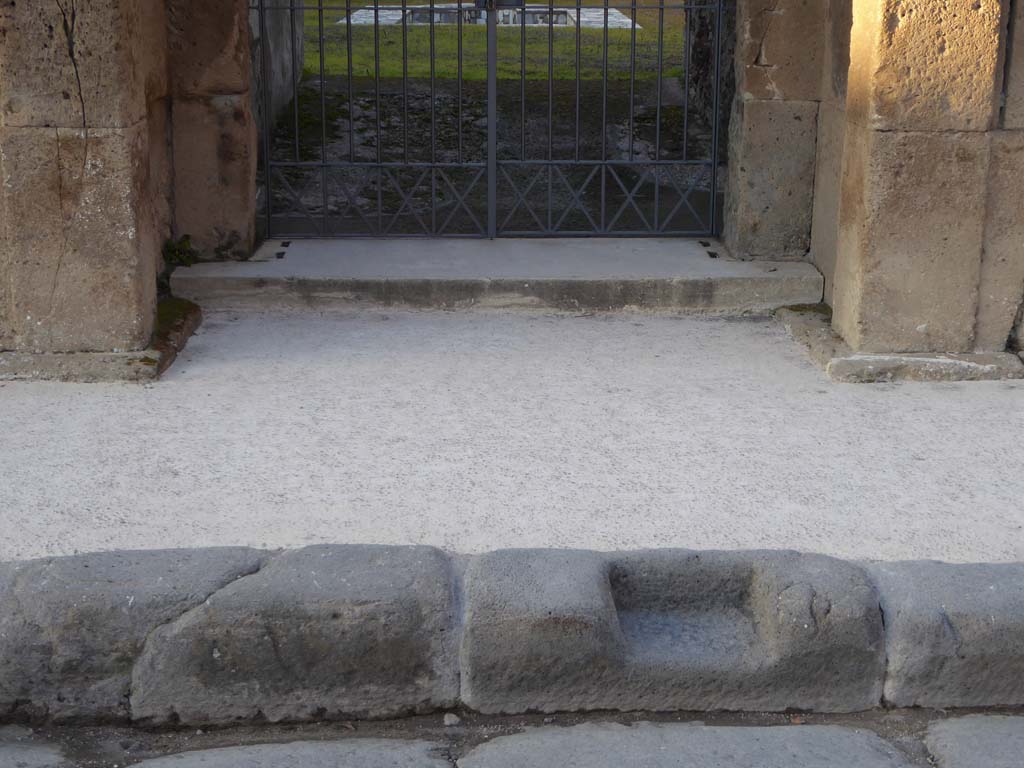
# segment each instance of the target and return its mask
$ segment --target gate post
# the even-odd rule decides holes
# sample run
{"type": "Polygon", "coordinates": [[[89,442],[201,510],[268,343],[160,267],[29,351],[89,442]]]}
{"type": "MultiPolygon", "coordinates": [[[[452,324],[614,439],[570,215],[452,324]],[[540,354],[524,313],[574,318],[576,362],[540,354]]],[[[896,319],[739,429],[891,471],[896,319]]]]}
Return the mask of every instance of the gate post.
{"type": "Polygon", "coordinates": [[[834,303],[834,326],[854,349],[872,352],[969,352],[977,346],[1004,349],[1015,312],[1002,307],[991,318],[982,311],[993,307],[991,291],[983,296],[980,285],[1000,286],[1015,293],[1014,306],[1019,305],[1024,284],[1024,213],[1020,207],[1024,169],[1024,144],[1011,134],[1000,111],[1010,1],[978,3],[973,0],[854,0],[834,303]]]}
{"type": "Polygon", "coordinates": [[[4,2],[0,10],[0,353],[102,352],[140,349],[148,344],[154,323],[157,266],[168,223],[166,35],[162,0],[54,0],[50,2],[4,2]]]}
{"type": "Polygon", "coordinates": [[[730,125],[728,168],[723,237],[732,254],[742,258],[801,259],[809,252],[817,125],[827,3],[822,0],[738,0],[736,31],[736,95],[730,125]]]}
{"type": "MultiPolygon", "coordinates": [[[[205,259],[249,258],[255,241],[256,177],[258,134],[253,113],[249,5],[248,0],[168,0],[169,53],[172,100],[174,164],[175,237],[189,235],[193,246],[205,259]]],[[[290,45],[281,46],[291,56],[290,45]]],[[[289,24],[280,25],[287,31],[289,24]]]]}

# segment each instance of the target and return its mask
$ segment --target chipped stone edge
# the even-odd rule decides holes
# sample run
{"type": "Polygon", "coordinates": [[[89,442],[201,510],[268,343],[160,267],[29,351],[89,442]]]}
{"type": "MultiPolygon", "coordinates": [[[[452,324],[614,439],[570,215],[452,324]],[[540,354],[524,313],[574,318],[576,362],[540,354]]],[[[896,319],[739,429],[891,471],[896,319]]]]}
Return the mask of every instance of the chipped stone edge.
{"type": "Polygon", "coordinates": [[[969,353],[965,354],[923,353],[880,354],[854,352],[833,330],[826,314],[816,308],[797,309],[783,308],[775,311],[775,317],[782,323],[793,338],[805,346],[812,361],[836,383],[884,383],[900,381],[939,382],[1001,380],[1024,379],[1024,361],[1014,353],[969,353]]]}

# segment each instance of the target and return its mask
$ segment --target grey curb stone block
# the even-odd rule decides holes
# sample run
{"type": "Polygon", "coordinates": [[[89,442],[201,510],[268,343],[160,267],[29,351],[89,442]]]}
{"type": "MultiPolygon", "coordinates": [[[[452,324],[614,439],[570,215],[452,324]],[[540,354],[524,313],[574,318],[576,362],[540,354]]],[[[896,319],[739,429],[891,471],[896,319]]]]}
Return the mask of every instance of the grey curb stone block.
{"type": "Polygon", "coordinates": [[[99,553],[79,556],[0,564],[0,717],[51,718],[55,721],[81,720],[127,720],[131,667],[141,652],[147,636],[158,626],[173,620],[231,581],[258,569],[265,553],[245,548],[99,553]]]}
{"type": "Polygon", "coordinates": [[[443,552],[429,547],[315,546],[278,555],[257,573],[220,590],[200,606],[154,632],[134,671],[131,702],[132,719],[156,723],[216,724],[240,720],[298,721],[340,717],[366,718],[399,716],[453,706],[458,697],[457,630],[452,564],[443,552]]]}
{"type": "Polygon", "coordinates": [[[144,761],[138,764],[138,768],[450,768],[451,764],[441,754],[439,746],[428,742],[373,739],[353,739],[340,742],[300,742],[224,748],[183,753],[144,761]]]}
{"type": "Polygon", "coordinates": [[[932,723],[927,731],[926,746],[940,768],[1020,768],[1024,763],[1024,717],[977,715],[932,723]]]}
{"type": "Polygon", "coordinates": [[[1024,564],[955,565],[923,562],[875,563],[867,565],[880,590],[885,619],[888,665],[885,692],[886,702],[894,706],[959,707],[1024,705],[1024,564]]]}
{"type": "Polygon", "coordinates": [[[884,639],[876,589],[861,568],[831,558],[787,552],[693,552],[674,550],[611,554],[549,550],[505,550],[474,558],[465,573],[465,627],[461,649],[462,699],[467,706],[485,713],[508,713],[595,710],[805,710],[843,712],[869,709],[880,704],[884,666],[884,639]]]}
{"type": "Polygon", "coordinates": [[[458,768],[659,768],[839,768],[910,768],[910,764],[892,746],[873,734],[833,726],[753,727],[708,727],[697,725],[653,725],[586,724],[569,728],[544,728],[495,739],[475,749],[457,763],[458,768]]]}

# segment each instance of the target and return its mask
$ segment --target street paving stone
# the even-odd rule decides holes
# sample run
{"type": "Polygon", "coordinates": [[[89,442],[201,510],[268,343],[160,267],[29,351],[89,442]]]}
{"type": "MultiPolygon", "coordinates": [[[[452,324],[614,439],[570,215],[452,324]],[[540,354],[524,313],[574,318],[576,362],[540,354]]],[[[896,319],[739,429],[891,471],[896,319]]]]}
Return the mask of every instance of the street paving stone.
{"type": "Polygon", "coordinates": [[[830,726],[776,727],[708,727],[692,725],[653,725],[587,724],[570,728],[544,728],[500,738],[479,747],[458,762],[458,768],[650,768],[851,768],[909,768],[910,764],[894,747],[871,733],[830,726]]]}
{"type": "Polygon", "coordinates": [[[138,764],[139,768],[450,768],[450,763],[440,752],[439,746],[428,742],[372,739],[353,739],[339,742],[303,742],[223,748],[183,753],[144,761],[138,764]]]}
{"type": "Polygon", "coordinates": [[[928,730],[926,745],[940,768],[1021,768],[1024,764],[1024,717],[976,715],[933,723],[928,730]]]}

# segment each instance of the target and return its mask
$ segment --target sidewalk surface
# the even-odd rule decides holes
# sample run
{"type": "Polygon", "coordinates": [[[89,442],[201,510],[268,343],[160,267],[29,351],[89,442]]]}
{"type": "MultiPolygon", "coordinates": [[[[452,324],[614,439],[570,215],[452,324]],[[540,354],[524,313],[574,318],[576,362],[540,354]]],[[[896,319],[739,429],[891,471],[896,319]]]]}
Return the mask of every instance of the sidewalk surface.
{"type": "Polygon", "coordinates": [[[466,553],[517,546],[616,549],[651,547],[722,548],[793,548],[853,558],[1024,561],[1024,382],[837,386],[827,381],[777,323],[659,316],[368,310],[333,313],[213,313],[162,382],[151,385],[0,383],[0,560],[105,549],[224,545],[295,546],[318,542],[427,543],[466,553]]]}

